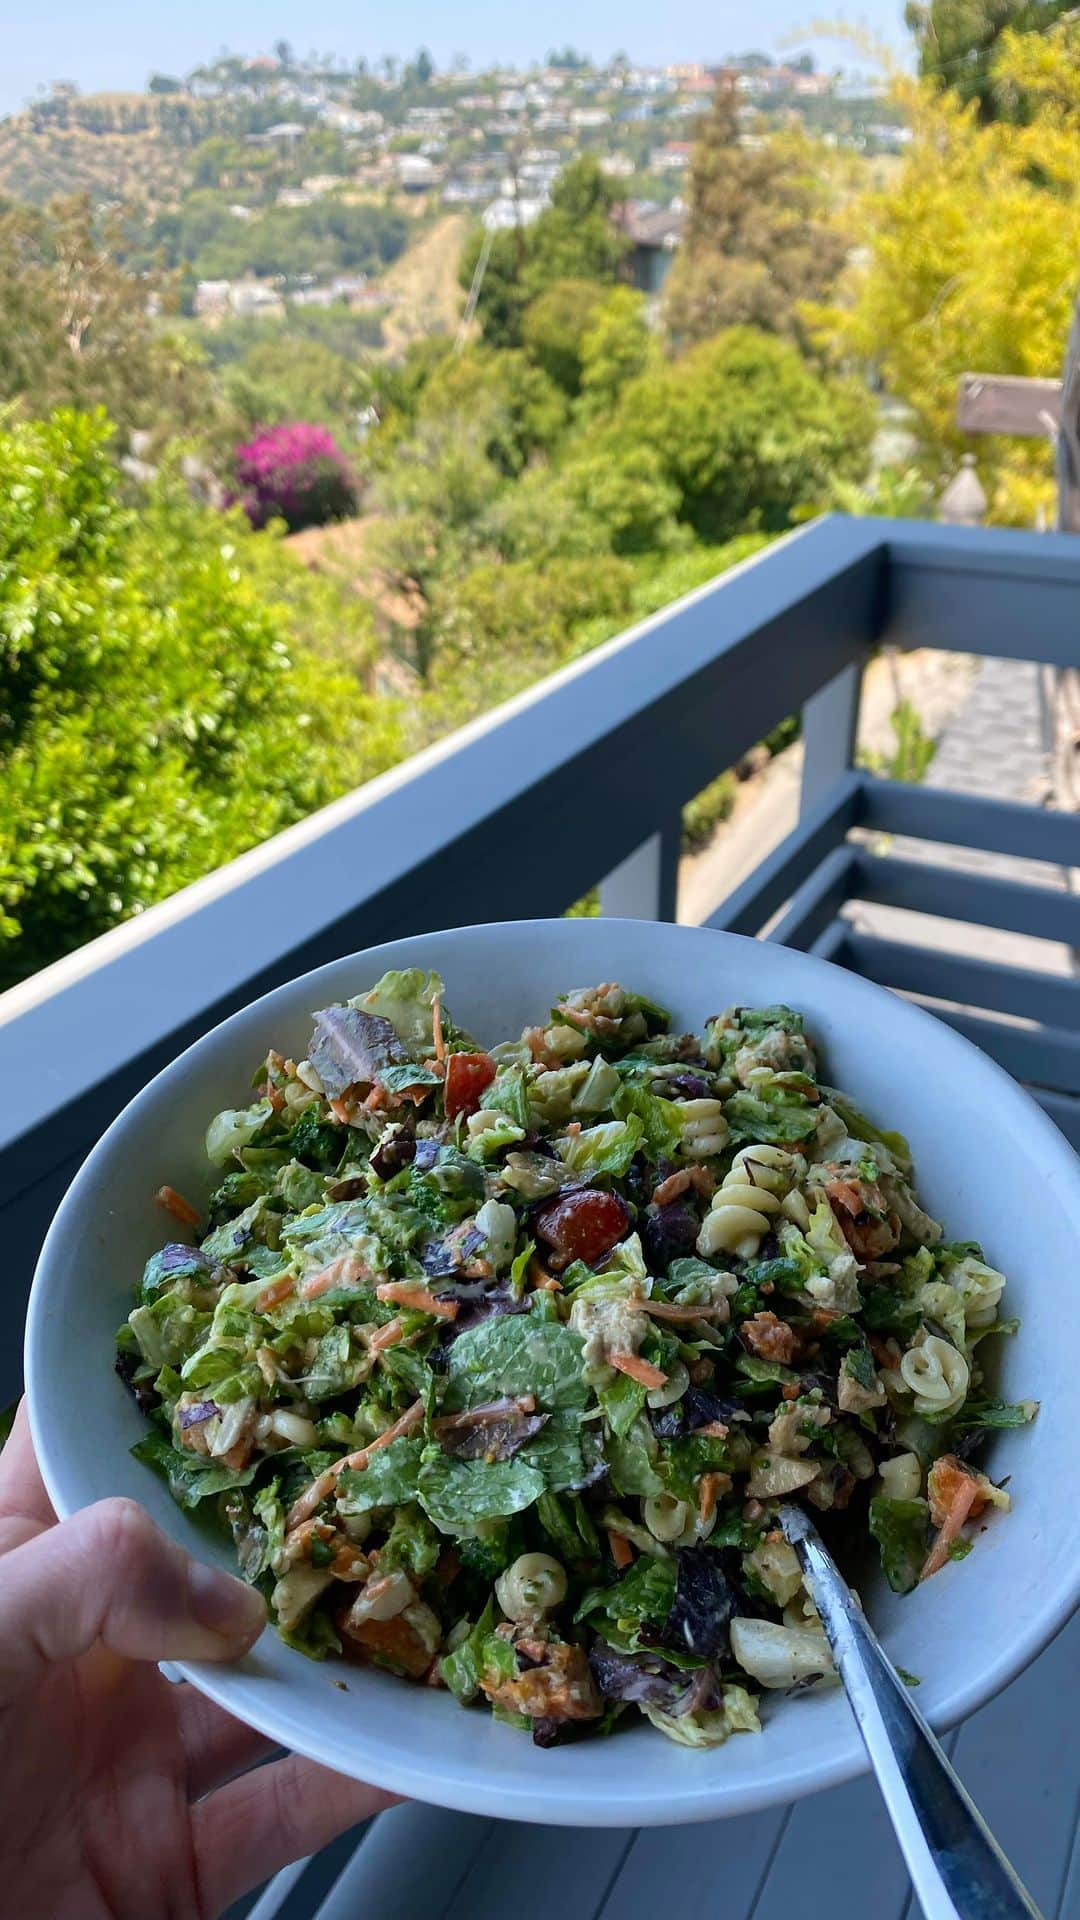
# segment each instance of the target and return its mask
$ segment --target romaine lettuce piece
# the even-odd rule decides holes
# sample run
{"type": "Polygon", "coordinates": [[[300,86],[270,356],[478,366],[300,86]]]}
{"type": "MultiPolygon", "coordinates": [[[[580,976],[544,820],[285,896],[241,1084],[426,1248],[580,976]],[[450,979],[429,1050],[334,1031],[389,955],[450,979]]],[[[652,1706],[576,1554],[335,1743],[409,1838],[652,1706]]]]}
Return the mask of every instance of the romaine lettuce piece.
{"type": "Polygon", "coordinates": [[[929,1507],[924,1499],[901,1500],[878,1494],[870,1502],[868,1524],[871,1535],[878,1542],[883,1570],[890,1585],[896,1593],[907,1594],[917,1585],[921,1569],[927,1554],[929,1538],[929,1507]]]}
{"type": "Polygon", "coordinates": [[[654,1704],[642,1703],[642,1711],[654,1727],[678,1744],[699,1749],[713,1748],[725,1742],[730,1735],[741,1731],[760,1732],[761,1726],[753,1696],[745,1689],[732,1683],[722,1687],[722,1706],[714,1709],[698,1709],[683,1715],[670,1715],[654,1704]]]}
{"type": "Polygon", "coordinates": [[[373,1510],[401,1505],[416,1500],[424,1445],[422,1440],[404,1436],[371,1454],[366,1469],[345,1468],[339,1475],[337,1485],[337,1505],[343,1514],[362,1514],[373,1510]]]}
{"type": "Polygon", "coordinates": [[[620,1652],[639,1651],[642,1645],[655,1645],[655,1636],[664,1626],[671,1612],[676,1588],[676,1567],[674,1559],[643,1554],[613,1584],[591,1589],[584,1595],[575,1615],[576,1623],[588,1621],[591,1627],[620,1652]],[[653,1629],[653,1639],[640,1640],[641,1628],[646,1625],[653,1629]]]}
{"type": "Polygon", "coordinates": [[[254,1243],[277,1247],[281,1220],[280,1214],[270,1208],[268,1197],[264,1193],[240,1214],[216,1229],[202,1243],[201,1252],[215,1264],[242,1263],[245,1250],[254,1243]]]}
{"type": "MultiPolygon", "coordinates": [[[[613,1065],[599,1055],[592,1061],[585,1078],[572,1099],[572,1110],[577,1113],[600,1113],[613,1107],[613,1099],[621,1085],[620,1075],[613,1065]]],[[[626,1115],[617,1114],[621,1119],[626,1115]]]]}
{"type": "Polygon", "coordinates": [[[761,1090],[756,1087],[753,1093],[742,1091],[733,1094],[724,1104],[724,1117],[728,1122],[731,1144],[760,1143],[795,1145],[810,1138],[817,1126],[817,1109],[806,1102],[799,1103],[792,1100],[770,1102],[761,1097],[761,1090]]]}
{"type": "Polygon", "coordinates": [[[530,1506],[545,1490],[544,1475],[520,1456],[504,1462],[451,1458],[437,1448],[428,1449],[418,1476],[418,1495],[425,1512],[442,1533],[469,1534],[480,1521],[507,1517],[530,1506]]]}
{"type": "Polygon", "coordinates": [[[599,1544],[596,1531],[579,1495],[559,1495],[547,1490],[540,1498],[537,1505],[537,1516],[541,1526],[551,1541],[559,1557],[570,1564],[597,1554],[599,1544]]]}
{"type": "Polygon", "coordinates": [[[448,1688],[462,1704],[468,1704],[475,1700],[480,1690],[480,1676],[483,1670],[482,1657],[487,1642],[492,1637],[496,1618],[493,1600],[489,1599],[480,1617],[451,1653],[444,1656],[440,1663],[440,1672],[448,1688]]]}
{"type": "Polygon", "coordinates": [[[237,1149],[247,1146],[257,1137],[274,1113],[269,1098],[261,1098],[245,1109],[227,1109],[218,1113],[210,1123],[205,1136],[205,1149],[208,1158],[214,1166],[226,1166],[234,1157],[237,1149]]]}
{"type": "Polygon", "coordinates": [[[531,1313],[527,1316],[500,1316],[489,1319],[459,1335],[449,1350],[446,1411],[456,1411],[477,1406],[504,1396],[534,1395],[539,1411],[584,1409],[589,1392],[582,1378],[582,1340],[567,1324],[535,1318],[531,1313]]]}
{"type": "Polygon", "coordinates": [[[195,1280],[205,1284],[209,1279],[212,1268],[211,1260],[199,1249],[179,1243],[169,1243],[147,1260],[138,1292],[139,1304],[149,1306],[164,1293],[176,1287],[181,1280],[195,1280]]]}
{"type": "Polygon", "coordinates": [[[135,1338],[143,1361],[156,1370],[166,1366],[178,1367],[205,1337],[212,1323],[212,1315],[187,1303],[177,1292],[171,1290],[158,1296],[152,1304],[135,1308],[129,1317],[127,1324],[135,1338]]]}
{"type": "Polygon", "coordinates": [[[599,1388],[598,1396],[612,1435],[620,1439],[628,1433],[645,1408],[647,1388],[623,1373],[618,1373],[610,1383],[599,1388]]]}
{"type": "Polygon", "coordinates": [[[590,1075],[590,1062],[580,1060],[561,1067],[543,1070],[527,1083],[529,1110],[529,1126],[548,1128],[570,1121],[574,1110],[574,1102],[590,1075]]]}
{"type": "Polygon", "coordinates": [[[1008,1403],[996,1398],[972,1398],[967,1401],[950,1423],[951,1428],[956,1432],[1011,1428],[1030,1423],[1038,1412],[1039,1402],[1031,1400],[1008,1403]]]}
{"type": "Polygon", "coordinates": [[[604,1176],[617,1177],[625,1173],[643,1138],[643,1123],[635,1113],[626,1119],[600,1123],[577,1133],[559,1136],[554,1143],[561,1158],[574,1172],[588,1179],[604,1176]]]}
{"type": "Polygon", "coordinates": [[[432,1572],[442,1552],[442,1542],[436,1530],[418,1505],[410,1502],[397,1510],[389,1535],[379,1549],[379,1572],[399,1569],[405,1572],[418,1584],[432,1572]]]}
{"type": "Polygon", "coordinates": [[[657,1443],[645,1418],[640,1412],[623,1434],[611,1433],[604,1450],[612,1484],[618,1494],[625,1496],[651,1497],[663,1493],[665,1484],[653,1464],[657,1451],[657,1443]]]}
{"type": "Polygon", "coordinates": [[[165,1477],[173,1500],[186,1509],[194,1509],[205,1499],[231,1489],[249,1485],[261,1463],[255,1458],[242,1470],[227,1469],[221,1462],[174,1448],[161,1432],[150,1431],[130,1449],[133,1456],[165,1477]]]}
{"type": "Polygon", "coordinates": [[[909,1177],[913,1163],[909,1143],[900,1132],[879,1129],[862,1114],[845,1095],[824,1087],[822,1093],[847,1130],[848,1134],[859,1141],[877,1143],[884,1146],[901,1172],[909,1177]]]}
{"type": "Polygon", "coordinates": [[[641,1125],[641,1138],[652,1160],[675,1159],[683,1136],[679,1110],[670,1102],[661,1100],[641,1086],[623,1085],[612,1102],[612,1109],[618,1118],[625,1120],[636,1117],[641,1125]]]}
{"type": "Polygon", "coordinates": [[[400,1041],[413,1053],[421,1056],[432,1053],[434,1047],[433,1004],[436,997],[444,994],[443,982],[437,973],[411,968],[387,971],[368,992],[353,997],[347,1004],[352,1007],[388,1020],[400,1041]]]}

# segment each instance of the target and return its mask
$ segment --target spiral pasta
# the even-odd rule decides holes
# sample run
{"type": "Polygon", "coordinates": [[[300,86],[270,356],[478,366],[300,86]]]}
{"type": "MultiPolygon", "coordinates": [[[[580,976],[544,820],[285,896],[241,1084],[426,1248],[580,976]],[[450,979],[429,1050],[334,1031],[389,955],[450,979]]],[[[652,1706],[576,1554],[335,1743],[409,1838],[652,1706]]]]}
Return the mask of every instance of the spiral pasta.
{"type": "MultiPolygon", "coordinates": [[[[706,1257],[721,1251],[745,1259],[753,1258],[774,1217],[785,1211],[790,1200],[802,1201],[790,1192],[805,1164],[795,1155],[774,1145],[761,1144],[744,1147],[735,1156],[731,1167],[716,1193],[701,1228],[697,1243],[698,1252],[706,1257]]],[[[798,1219],[798,1211],[788,1215],[798,1219]]]]}
{"type": "Polygon", "coordinates": [[[724,1150],[728,1139],[728,1128],[719,1099],[702,1097],[678,1102],[676,1108],[681,1125],[680,1152],[690,1159],[695,1160],[717,1155],[724,1150]]]}
{"type": "Polygon", "coordinates": [[[960,1406],[966,1397],[970,1382],[970,1369],[966,1358],[950,1342],[931,1334],[907,1351],[901,1359],[899,1370],[903,1385],[915,1394],[914,1410],[917,1414],[940,1416],[960,1406]]]}
{"type": "Polygon", "coordinates": [[[974,1330],[991,1326],[996,1318],[1001,1297],[1005,1284],[1005,1276],[974,1255],[969,1254],[947,1269],[949,1282],[956,1288],[962,1299],[966,1326],[974,1330]]]}

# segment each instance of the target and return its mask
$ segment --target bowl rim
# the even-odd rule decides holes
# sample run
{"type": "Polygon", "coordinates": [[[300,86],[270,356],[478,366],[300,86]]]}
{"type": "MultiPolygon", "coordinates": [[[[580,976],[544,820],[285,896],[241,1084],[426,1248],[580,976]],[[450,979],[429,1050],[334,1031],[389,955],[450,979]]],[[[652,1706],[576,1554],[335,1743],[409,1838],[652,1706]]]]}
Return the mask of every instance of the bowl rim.
{"type": "MultiPolygon", "coordinates": [[[[424,964],[441,940],[462,935],[482,937],[509,929],[541,936],[550,929],[641,927],[642,921],[604,916],[602,920],[553,918],[475,923],[394,938],[329,960],[272,987],[213,1026],[160,1069],[121,1109],[78,1168],[54,1215],[36,1264],[25,1326],[24,1357],[27,1408],[35,1453],[50,1501],[61,1520],[83,1507],[70,1448],[42,1416],[35,1389],[38,1351],[47,1315],[50,1271],[57,1249],[86,1204],[99,1165],[109,1157],[116,1137],[181,1066],[212,1055],[227,1032],[279,996],[290,997],[329,974],[392,953],[403,963],[424,964]]],[[[836,1741],[831,1759],[795,1761],[785,1752],[777,1789],[736,1778],[672,1784],[640,1793],[606,1790],[592,1781],[499,1780],[500,1804],[486,1815],[539,1824],[613,1826],[689,1823],[752,1812],[840,1784],[868,1770],[868,1763],[853,1720],[836,1741]]],[[[355,1730],[355,1753],[349,1740],[329,1751],[306,1716],[292,1709],[293,1689],[261,1695],[242,1663],[168,1662],[170,1675],[187,1680],[211,1701],[292,1751],[403,1795],[464,1812],[477,1812],[475,1780],[419,1749],[403,1764],[383,1752],[361,1721],[355,1730]]],[[[783,948],[808,975],[822,980],[831,995],[840,976],[846,992],[872,1009],[886,995],[960,1059],[971,1058],[995,1080],[1005,1103],[1022,1112],[1028,1135],[1061,1175],[1057,1198],[1080,1232],[1080,1158],[1029,1092],[978,1047],[927,1010],[837,965],[796,949],[783,948]]],[[[1009,1685],[1037,1658],[1080,1606],[1080,1558],[1070,1570],[1065,1564],[1044,1584],[1040,1609],[1017,1623],[1017,1632],[993,1661],[950,1690],[926,1716],[940,1733],[967,1718],[1009,1685]]],[[[743,949],[748,962],[767,942],[713,928],[654,922],[688,940],[704,939],[743,949]]]]}

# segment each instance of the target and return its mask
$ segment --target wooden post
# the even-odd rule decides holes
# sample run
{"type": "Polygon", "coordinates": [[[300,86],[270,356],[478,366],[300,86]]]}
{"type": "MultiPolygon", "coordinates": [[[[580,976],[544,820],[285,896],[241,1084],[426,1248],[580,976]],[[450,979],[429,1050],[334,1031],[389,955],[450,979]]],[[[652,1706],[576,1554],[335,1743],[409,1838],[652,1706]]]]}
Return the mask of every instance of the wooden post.
{"type": "Polygon", "coordinates": [[[601,914],[605,917],[676,921],[678,869],[681,834],[681,813],[677,813],[636,848],[600,882],[601,914]]]}
{"type": "Polygon", "coordinates": [[[804,703],[802,729],[804,753],[799,812],[801,820],[826,797],[852,766],[858,717],[862,678],[862,666],[853,663],[804,703]]]}
{"type": "Polygon", "coordinates": [[[1057,437],[1058,508],[1057,526],[1060,532],[1080,533],[1080,302],[1078,302],[1067,346],[1063,375],[1060,409],[1060,425],[1057,437]]]}

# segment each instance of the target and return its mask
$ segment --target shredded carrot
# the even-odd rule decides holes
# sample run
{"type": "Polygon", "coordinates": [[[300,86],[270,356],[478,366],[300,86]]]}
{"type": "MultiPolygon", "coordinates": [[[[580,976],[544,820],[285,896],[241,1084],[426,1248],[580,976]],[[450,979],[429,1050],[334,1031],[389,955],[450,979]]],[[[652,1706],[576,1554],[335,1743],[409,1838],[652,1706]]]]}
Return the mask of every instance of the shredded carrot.
{"type": "Polygon", "coordinates": [[[197,1226],[200,1217],[196,1209],[179,1193],[170,1185],[162,1185],[153,1196],[156,1202],[182,1224],[190,1226],[197,1226]]]}
{"type": "Polygon", "coordinates": [[[441,996],[437,994],[433,997],[432,1008],[432,1013],[434,1052],[436,1060],[442,1061],[446,1053],[446,1049],[442,1026],[442,1019],[441,996]]]}
{"type": "Polygon", "coordinates": [[[719,1494],[730,1492],[732,1485],[731,1476],[725,1472],[704,1472],[699,1483],[699,1515],[702,1523],[708,1522],[714,1512],[719,1494]]]}
{"type": "Polygon", "coordinates": [[[334,1262],[328,1267],[310,1276],[302,1282],[299,1290],[301,1299],[310,1300],[333,1288],[338,1278],[337,1272],[338,1262],[334,1262]]]}
{"type": "Polygon", "coordinates": [[[380,1300],[397,1304],[409,1309],[428,1313],[449,1320],[455,1320],[459,1311],[459,1302],[439,1298],[426,1288],[403,1281],[382,1283],[376,1289],[376,1296],[380,1300]]]}
{"type": "Polygon", "coordinates": [[[404,1337],[405,1331],[400,1320],[395,1318],[376,1331],[368,1343],[368,1351],[377,1353],[400,1342],[404,1337]]]}
{"type": "Polygon", "coordinates": [[[621,1570],[632,1564],[635,1556],[631,1543],[625,1536],[615,1530],[608,1530],[608,1539],[613,1559],[617,1568],[621,1570]]]}
{"type": "Polygon", "coordinates": [[[562,1282],[554,1275],[540,1267],[538,1277],[534,1278],[534,1291],[555,1292],[563,1291],[562,1282]]]}
{"type": "Polygon", "coordinates": [[[287,1516],[286,1529],[289,1534],[312,1515],[333,1487],[339,1474],[346,1469],[365,1470],[371,1455],[409,1432],[423,1420],[425,1412],[423,1399],[417,1399],[391,1426],[364,1448],[343,1457],[316,1477],[293,1504],[287,1516]]]}
{"type": "Polygon", "coordinates": [[[622,1352],[611,1352],[608,1356],[611,1365],[649,1390],[664,1386],[669,1376],[637,1354],[622,1352]]]}
{"type": "Polygon", "coordinates": [[[944,1565],[949,1555],[949,1548],[958,1537],[980,1491],[977,1480],[970,1476],[961,1473],[950,1491],[949,1504],[937,1534],[920,1572],[919,1581],[927,1580],[944,1565]]]}
{"type": "Polygon", "coordinates": [[[283,1110],[286,1103],[284,1093],[279,1089],[268,1084],[267,1089],[267,1096],[273,1112],[277,1114],[283,1110]]]}
{"type": "Polygon", "coordinates": [[[293,1293],[296,1285],[296,1276],[291,1273],[284,1273],[264,1287],[255,1298],[255,1311],[262,1313],[279,1304],[293,1293]]]}
{"type": "Polygon", "coordinates": [[[333,1116],[342,1124],[350,1124],[350,1113],[343,1099],[337,1098],[329,1101],[328,1105],[333,1116]]]}

